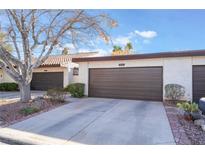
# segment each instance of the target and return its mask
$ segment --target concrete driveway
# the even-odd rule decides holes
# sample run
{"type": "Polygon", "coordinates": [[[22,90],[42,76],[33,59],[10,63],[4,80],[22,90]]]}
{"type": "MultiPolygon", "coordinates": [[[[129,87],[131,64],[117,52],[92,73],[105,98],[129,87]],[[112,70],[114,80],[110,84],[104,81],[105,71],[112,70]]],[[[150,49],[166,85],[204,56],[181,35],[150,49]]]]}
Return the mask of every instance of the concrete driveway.
{"type": "Polygon", "coordinates": [[[68,104],[26,120],[15,124],[10,126],[10,128],[24,131],[42,135],[55,138],[66,140],[73,143],[86,144],[175,144],[169,123],[162,103],[160,102],[139,101],[131,100],[110,99],[94,98],[84,98],[82,99],[74,99],[68,104]]]}

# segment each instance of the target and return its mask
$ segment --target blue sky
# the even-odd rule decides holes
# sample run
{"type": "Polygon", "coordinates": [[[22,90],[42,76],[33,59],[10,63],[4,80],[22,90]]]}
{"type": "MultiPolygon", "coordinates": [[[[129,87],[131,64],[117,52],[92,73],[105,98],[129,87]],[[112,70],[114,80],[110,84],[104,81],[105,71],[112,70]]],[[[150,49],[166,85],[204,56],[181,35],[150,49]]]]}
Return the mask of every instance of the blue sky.
{"type": "MultiPolygon", "coordinates": [[[[101,12],[109,14],[110,16],[118,22],[118,27],[108,31],[111,36],[113,41],[115,45],[119,45],[123,47],[126,42],[131,41],[134,47],[135,53],[145,53],[158,52],[171,51],[199,49],[205,49],[205,10],[94,10],[97,12],[101,12]]],[[[102,42],[98,42],[91,50],[99,50],[104,54],[110,53],[113,47],[102,42]]],[[[86,50],[85,48],[81,50],[86,50]]]]}

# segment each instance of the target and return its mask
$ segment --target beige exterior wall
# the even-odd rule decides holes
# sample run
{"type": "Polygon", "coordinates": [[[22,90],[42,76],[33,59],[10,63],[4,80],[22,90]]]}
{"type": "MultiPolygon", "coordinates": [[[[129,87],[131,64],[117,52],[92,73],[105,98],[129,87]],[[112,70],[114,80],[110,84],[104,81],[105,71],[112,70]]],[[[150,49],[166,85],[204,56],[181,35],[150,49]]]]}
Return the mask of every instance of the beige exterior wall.
{"type": "Polygon", "coordinates": [[[185,99],[190,100],[192,100],[192,57],[187,57],[183,58],[168,58],[164,59],[163,68],[163,86],[165,87],[166,84],[169,84],[174,83],[179,84],[185,87],[185,91],[186,91],[184,100],[185,99]]]}
{"type": "MultiPolygon", "coordinates": [[[[185,87],[186,90],[185,99],[190,100],[192,100],[192,65],[205,65],[205,56],[201,57],[187,57],[167,58],[159,58],[151,59],[131,60],[127,60],[111,61],[107,61],[79,62],[79,76],[75,78],[75,82],[81,82],[85,84],[85,95],[88,95],[88,83],[89,77],[88,72],[89,74],[89,68],[117,68],[121,67],[119,65],[120,63],[124,63],[126,65],[122,67],[137,67],[158,66],[163,66],[163,86],[170,83],[176,83],[181,85],[185,87]]],[[[163,96],[164,94],[164,89],[163,91],[163,96]]]]}
{"type": "Polygon", "coordinates": [[[68,67],[68,71],[69,73],[68,72],[69,76],[69,83],[73,83],[77,82],[78,78],[78,76],[73,76],[73,68],[75,67],[79,67],[79,64],[75,63],[70,63],[68,67]]]}
{"type": "Polygon", "coordinates": [[[78,76],[74,76],[74,80],[73,81],[74,83],[78,82],[86,84],[85,85],[85,95],[88,95],[88,80],[89,74],[88,76],[88,71],[89,65],[88,67],[88,62],[84,62],[86,63],[80,63],[79,66],[79,75],[78,76]]]}

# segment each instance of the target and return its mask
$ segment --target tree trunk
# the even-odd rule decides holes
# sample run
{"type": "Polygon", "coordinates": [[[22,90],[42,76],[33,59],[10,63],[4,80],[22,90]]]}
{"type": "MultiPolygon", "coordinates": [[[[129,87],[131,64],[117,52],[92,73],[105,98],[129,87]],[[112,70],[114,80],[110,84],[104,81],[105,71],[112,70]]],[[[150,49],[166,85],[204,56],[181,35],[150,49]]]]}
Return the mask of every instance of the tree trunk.
{"type": "Polygon", "coordinates": [[[19,84],[20,92],[20,98],[21,96],[20,101],[22,102],[26,102],[24,103],[28,102],[31,98],[30,84],[19,84]]]}

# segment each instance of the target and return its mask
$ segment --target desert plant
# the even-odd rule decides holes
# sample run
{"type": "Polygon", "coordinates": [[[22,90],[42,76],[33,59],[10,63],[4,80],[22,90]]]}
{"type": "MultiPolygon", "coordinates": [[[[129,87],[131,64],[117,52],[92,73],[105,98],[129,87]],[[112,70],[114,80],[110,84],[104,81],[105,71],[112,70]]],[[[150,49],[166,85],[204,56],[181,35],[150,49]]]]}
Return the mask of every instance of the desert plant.
{"type": "Polygon", "coordinates": [[[65,92],[66,91],[70,92],[71,96],[79,98],[84,96],[84,86],[86,86],[82,83],[74,83],[69,85],[65,88],[65,92]]]}
{"type": "Polygon", "coordinates": [[[18,84],[14,83],[0,83],[0,91],[17,91],[18,89],[18,84]]]}
{"type": "Polygon", "coordinates": [[[194,113],[192,112],[197,112],[199,110],[198,106],[199,105],[193,102],[179,102],[178,104],[177,102],[177,107],[185,111],[185,112],[194,113]]]}
{"type": "Polygon", "coordinates": [[[21,114],[22,114],[26,116],[40,111],[40,109],[33,107],[25,107],[27,108],[23,108],[18,112],[21,114]]]}
{"type": "Polygon", "coordinates": [[[65,101],[66,91],[65,93],[64,89],[58,88],[53,88],[55,89],[50,89],[47,91],[47,95],[52,101],[56,101],[63,102],[65,101]]]}
{"type": "Polygon", "coordinates": [[[177,101],[175,100],[180,100],[184,97],[185,93],[185,88],[182,86],[178,84],[167,84],[165,87],[165,96],[168,100],[177,101]]]}
{"type": "Polygon", "coordinates": [[[201,114],[199,109],[198,104],[197,104],[193,102],[179,102],[178,104],[177,102],[177,107],[180,109],[184,111],[184,115],[185,119],[190,120],[196,120],[201,118],[201,114]]]}

